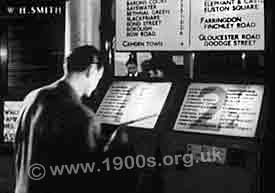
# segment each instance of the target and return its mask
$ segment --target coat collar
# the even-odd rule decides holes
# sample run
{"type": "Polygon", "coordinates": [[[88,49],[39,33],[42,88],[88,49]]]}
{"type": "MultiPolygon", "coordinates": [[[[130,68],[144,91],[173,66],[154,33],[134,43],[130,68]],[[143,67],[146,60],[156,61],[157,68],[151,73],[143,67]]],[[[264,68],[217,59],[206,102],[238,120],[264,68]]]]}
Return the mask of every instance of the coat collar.
{"type": "Polygon", "coordinates": [[[74,100],[80,102],[78,103],[82,103],[81,100],[81,99],[77,94],[75,90],[73,88],[69,83],[62,79],[62,80],[57,81],[56,83],[58,88],[60,88],[61,92],[65,95],[70,97],[74,100]]]}

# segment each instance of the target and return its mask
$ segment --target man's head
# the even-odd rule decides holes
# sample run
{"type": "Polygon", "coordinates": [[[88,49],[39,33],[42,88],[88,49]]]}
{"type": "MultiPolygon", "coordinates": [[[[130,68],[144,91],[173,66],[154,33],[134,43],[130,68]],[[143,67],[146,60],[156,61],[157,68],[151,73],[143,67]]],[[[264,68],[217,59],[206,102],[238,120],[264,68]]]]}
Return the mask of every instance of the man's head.
{"type": "Polygon", "coordinates": [[[66,65],[64,65],[64,71],[66,76],[71,80],[75,82],[78,81],[74,85],[79,92],[80,95],[85,95],[89,97],[96,87],[103,74],[104,69],[103,65],[100,61],[100,53],[95,47],[86,45],[87,46],[82,46],[74,49],[67,59],[66,65]]]}
{"type": "Polygon", "coordinates": [[[164,78],[165,74],[165,66],[163,65],[158,64],[160,63],[156,63],[152,60],[146,60],[141,64],[143,72],[144,73],[146,77],[153,78],[164,78]]]}
{"type": "Polygon", "coordinates": [[[129,58],[125,65],[126,65],[128,76],[136,76],[138,71],[138,67],[137,66],[135,53],[131,53],[129,56],[129,58]]]}
{"type": "Polygon", "coordinates": [[[171,56],[166,52],[151,52],[152,58],[148,60],[146,60],[141,64],[142,70],[146,77],[153,78],[173,78],[175,74],[174,72],[175,72],[176,65],[172,60],[171,56]]]}
{"type": "Polygon", "coordinates": [[[127,69],[128,73],[128,75],[133,75],[137,73],[138,71],[137,66],[138,65],[133,62],[130,62],[126,64],[127,69]]]}

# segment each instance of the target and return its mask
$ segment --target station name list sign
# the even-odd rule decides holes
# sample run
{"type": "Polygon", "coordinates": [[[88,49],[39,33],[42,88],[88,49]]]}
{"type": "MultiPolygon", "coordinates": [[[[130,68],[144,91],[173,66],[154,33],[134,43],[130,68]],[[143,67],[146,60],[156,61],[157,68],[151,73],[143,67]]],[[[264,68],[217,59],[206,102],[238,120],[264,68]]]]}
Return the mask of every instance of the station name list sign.
{"type": "Polygon", "coordinates": [[[192,4],[191,31],[191,43],[193,50],[263,50],[264,48],[264,0],[192,0],[192,4]]]}
{"type": "Polygon", "coordinates": [[[117,51],[146,50],[238,50],[264,50],[264,0],[121,0],[116,2],[116,27],[117,51]]]}
{"type": "Polygon", "coordinates": [[[187,20],[189,19],[189,1],[183,0],[121,0],[116,2],[116,28],[117,50],[164,50],[171,49],[180,50],[188,48],[189,25],[187,20]]]}
{"type": "Polygon", "coordinates": [[[264,89],[262,85],[246,85],[224,84],[194,83],[189,86],[174,127],[174,130],[194,132],[213,134],[234,136],[247,137],[254,137],[256,132],[257,124],[261,107],[264,89]]]}
{"type": "Polygon", "coordinates": [[[117,81],[112,84],[105,96],[96,113],[97,116],[101,121],[103,123],[115,125],[123,124],[134,121],[136,121],[132,123],[128,126],[145,128],[149,129],[153,129],[156,123],[170,90],[171,83],[167,82],[163,83],[153,83],[134,81],[117,81]]]}

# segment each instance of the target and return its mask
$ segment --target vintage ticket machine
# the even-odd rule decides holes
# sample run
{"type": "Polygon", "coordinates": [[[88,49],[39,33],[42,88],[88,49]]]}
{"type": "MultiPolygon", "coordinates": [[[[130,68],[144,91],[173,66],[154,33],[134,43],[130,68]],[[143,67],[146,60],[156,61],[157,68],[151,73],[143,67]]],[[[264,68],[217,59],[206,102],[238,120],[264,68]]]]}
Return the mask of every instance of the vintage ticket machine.
{"type": "MultiPolygon", "coordinates": [[[[155,164],[150,166],[148,160],[151,157],[156,157],[159,141],[158,131],[164,126],[163,122],[168,113],[163,109],[166,109],[168,96],[172,88],[172,83],[165,81],[146,81],[120,78],[118,78],[112,82],[109,88],[97,110],[96,114],[102,121],[103,128],[107,134],[112,132],[119,127],[128,134],[128,150],[130,154],[125,157],[122,157],[123,161],[123,168],[130,172],[138,169],[138,179],[135,185],[137,185],[139,189],[153,189],[152,185],[156,171],[155,164]]],[[[118,153],[122,150],[118,149],[118,153]]]]}
{"type": "MultiPolygon", "coordinates": [[[[164,105],[172,84],[171,82],[156,82],[134,81],[122,81],[118,80],[113,82],[110,87],[98,108],[96,114],[101,120],[103,124],[107,125],[111,125],[116,128],[122,125],[126,128],[143,128],[138,131],[153,133],[157,125],[157,121],[161,115],[161,112],[164,105]]],[[[155,134],[152,134],[148,140],[143,136],[141,141],[141,138],[133,140],[140,144],[149,144],[153,142],[151,138],[155,134]]],[[[138,129],[129,129],[130,133],[138,129]]],[[[148,149],[145,150],[149,153],[148,149]]]]}
{"type": "Polygon", "coordinates": [[[264,86],[260,84],[241,84],[209,82],[191,82],[186,91],[176,93],[175,103],[179,107],[175,107],[173,112],[171,108],[167,125],[168,130],[161,135],[161,149],[162,157],[173,157],[175,162],[169,162],[169,165],[163,165],[161,174],[164,185],[163,192],[168,193],[203,193],[207,192],[216,193],[252,193],[260,192],[261,185],[262,141],[263,134],[265,129],[263,125],[264,99],[264,86]]]}

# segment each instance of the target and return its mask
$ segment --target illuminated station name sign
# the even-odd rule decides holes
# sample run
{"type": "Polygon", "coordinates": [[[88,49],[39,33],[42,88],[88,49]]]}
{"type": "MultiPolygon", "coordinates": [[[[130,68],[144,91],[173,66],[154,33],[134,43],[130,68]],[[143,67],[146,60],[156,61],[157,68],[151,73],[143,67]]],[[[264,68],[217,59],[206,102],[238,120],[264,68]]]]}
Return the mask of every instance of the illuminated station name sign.
{"type": "Polygon", "coordinates": [[[128,0],[126,1],[117,1],[117,23],[116,27],[117,41],[117,50],[121,51],[142,50],[264,50],[264,0],[191,0],[128,0]]]}

